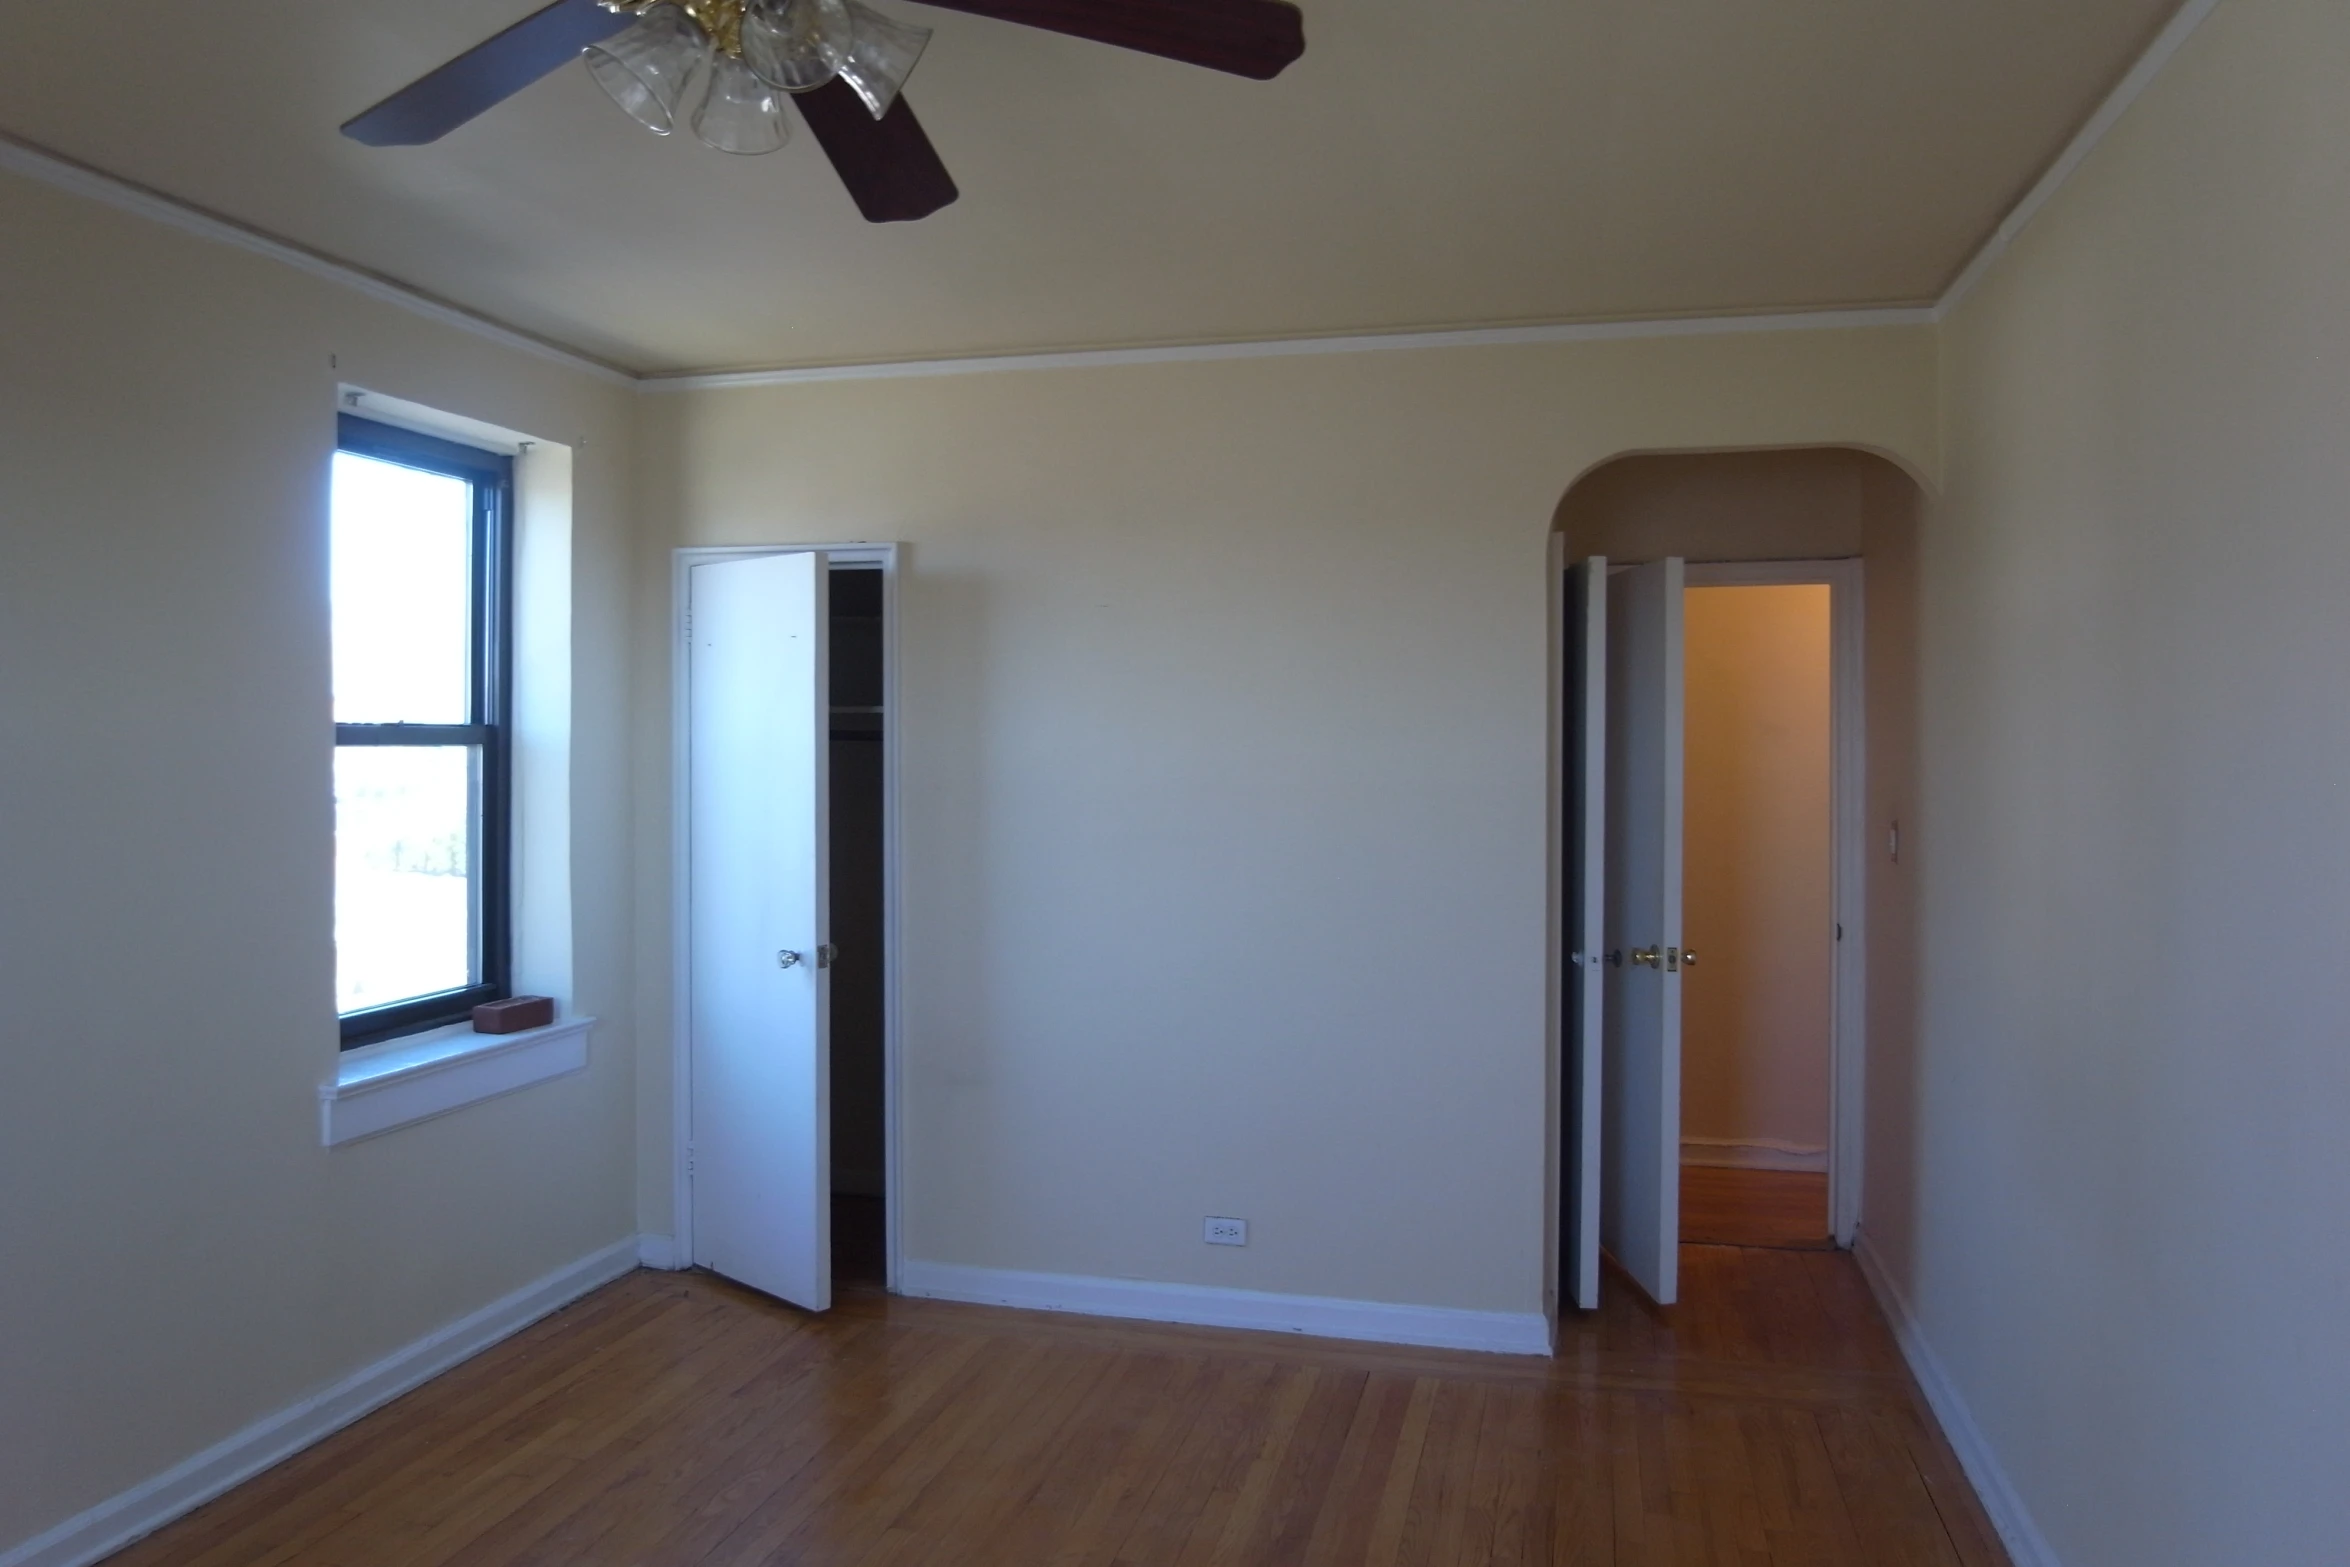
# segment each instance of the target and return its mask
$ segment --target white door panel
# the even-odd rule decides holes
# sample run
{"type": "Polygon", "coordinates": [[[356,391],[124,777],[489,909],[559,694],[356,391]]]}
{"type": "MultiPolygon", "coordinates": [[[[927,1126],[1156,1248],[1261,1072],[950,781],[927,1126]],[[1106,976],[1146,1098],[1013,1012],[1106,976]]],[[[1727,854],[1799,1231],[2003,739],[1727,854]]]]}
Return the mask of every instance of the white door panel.
{"type": "Polygon", "coordinates": [[[707,562],[691,567],[689,596],[690,1022],[694,1261],[731,1278],[811,1310],[830,1306],[828,734],[826,559],[819,553],[794,553],[707,562]]]}
{"type": "Polygon", "coordinates": [[[1598,1306],[1600,1281],[1601,1115],[1606,821],[1608,576],[1604,557],[1577,562],[1565,575],[1566,721],[1571,738],[1567,766],[1565,1027],[1561,1218],[1562,1297],[1585,1311],[1598,1306]]]}
{"type": "Polygon", "coordinates": [[[1620,1265],[1659,1304],[1671,1304],[1677,1296],[1680,1148],[1680,972],[1682,865],[1683,562],[1670,558],[1620,572],[1610,580],[1606,759],[1607,789],[1606,1002],[1604,1011],[1602,1241],[1620,1265]]]}

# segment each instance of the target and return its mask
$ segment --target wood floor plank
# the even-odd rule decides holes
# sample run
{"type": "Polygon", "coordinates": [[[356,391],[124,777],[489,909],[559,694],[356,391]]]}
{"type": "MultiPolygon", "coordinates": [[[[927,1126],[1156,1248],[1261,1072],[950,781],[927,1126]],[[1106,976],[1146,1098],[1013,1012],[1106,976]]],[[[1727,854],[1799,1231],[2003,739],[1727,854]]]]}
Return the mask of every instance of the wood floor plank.
{"type": "Polygon", "coordinates": [[[1611,1277],[1600,1310],[1563,1319],[1554,1358],[1494,1356],[999,1310],[844,1290],[833,1312],[812,1316],[706,1275],[637,1273],[529,1329],[117,1555],[111,1567],[1009,1567],[2007,1567],[1994,1535],[1848,1257],[1835,1252],[1685,1245],[1681,1304],[1657,1309],[1611,1277]]]}
{"type": "Polygon", "coordinates": [[[1618,1559],[1615,1519],[1615,1436],[1609,1421],[1609,1398],[1602,1392],[1577,1388],[1557,1388],[1546,1392],[1543,1409],[1544,1466],[1548,1475],[1549,1567],[1607,1567],[1618,1559]]]}
{"type": "Polygon", "coordinates": [[[1035,1557],[1051,1567],[1108,1567],[1133,1528],[1160,1475],[1164,1458],[1182,1430],[1188,1430],[1204,1411],[1213,1378],[1211,1370],[1201,1362],[1135,1352],[1145,1400],[1137,1412],[1122,1412],[1111,1422],[1116,1449],[1076,1515],[1048,1555],[1035,1557]]]}
{"type": "Polygon", "coordinates": [[[1684,1242],[1795,1249],[1826,1249],[1830,1246],[1825,1173],[1683,1165],[1680,1174],[1680,1239],[1684,1242]]]}
{"type": "Polygon", "coordinates": [[[1305,1547],[1294,1559],[1304,1567],[1347,1567],[1370,1560],[1381,1521],[1384,1482],[1413,1400],[1415,1383],[1384,1371],[1364,1372],[1325,1489],[1314,1507],[1305,1547]]]}
{"type": "Polygon", "coordinates": [[[1400,1556],[1441,1386],[1434,1377],[1416,1379],[1390,1456],[1365,1557],[1366,1567],[1394,1567],[1400,1556]]]}

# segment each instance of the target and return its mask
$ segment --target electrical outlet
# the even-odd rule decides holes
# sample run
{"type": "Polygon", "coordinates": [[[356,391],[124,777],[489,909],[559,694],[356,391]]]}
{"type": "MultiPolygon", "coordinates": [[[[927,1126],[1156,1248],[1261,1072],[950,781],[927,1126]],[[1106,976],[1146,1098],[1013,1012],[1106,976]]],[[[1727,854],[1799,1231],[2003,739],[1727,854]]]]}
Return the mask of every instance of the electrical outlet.
{"type": "Polygon", "coordinates": [[[1209,1217],[1204,1220],[1204,1241],[1210,1245],[1243,1246],[1247,1245],[1247,1220],[1228,1217],[1209,1217]]]}

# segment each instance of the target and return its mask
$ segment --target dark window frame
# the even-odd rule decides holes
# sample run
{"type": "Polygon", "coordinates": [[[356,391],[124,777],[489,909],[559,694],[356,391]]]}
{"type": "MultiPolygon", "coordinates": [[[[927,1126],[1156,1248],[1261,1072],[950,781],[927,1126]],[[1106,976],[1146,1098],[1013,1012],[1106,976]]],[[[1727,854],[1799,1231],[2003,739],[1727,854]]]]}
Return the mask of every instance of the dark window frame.
{"type": "Polygon", "coordinates": [[[512,688],[513,462],[511,457],[347,414],[338,415],[337,450],[460,479],[472,490],[471,552],[472,589],[470,723],[456,725],[336,723],[336,747],[364,745],[479,747],[481,754],[480,826],[471,878],[480,913],[480,982],[458,989],[340,1015],[341,1047],[347,1049],[468,1020],[473,1006],[511,995],[512,900],[511,745],[512,688]]]}

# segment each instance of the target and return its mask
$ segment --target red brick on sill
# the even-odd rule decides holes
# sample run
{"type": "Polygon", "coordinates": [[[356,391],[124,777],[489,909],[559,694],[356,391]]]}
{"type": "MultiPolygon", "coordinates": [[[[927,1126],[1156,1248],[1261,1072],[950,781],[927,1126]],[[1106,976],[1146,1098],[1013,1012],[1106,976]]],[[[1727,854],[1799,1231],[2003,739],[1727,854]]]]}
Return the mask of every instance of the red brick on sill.
{"type": "Polygon", "coordinates": [[[554,1021],[554,1004],[551,998],[540,996],[517,996],[476,1006],[472,1012],[472,1025],[475,1032],[487,1034],[507,1034],[548,1025],[554,1021]]]}

